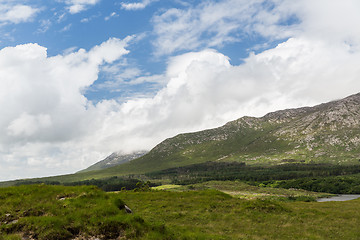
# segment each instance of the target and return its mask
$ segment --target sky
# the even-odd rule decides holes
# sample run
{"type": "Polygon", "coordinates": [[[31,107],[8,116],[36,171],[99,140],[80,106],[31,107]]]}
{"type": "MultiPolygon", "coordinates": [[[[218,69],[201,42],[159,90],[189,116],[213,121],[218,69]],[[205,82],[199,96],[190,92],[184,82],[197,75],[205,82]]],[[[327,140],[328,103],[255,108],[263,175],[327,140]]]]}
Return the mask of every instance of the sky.
{"type": "Polygon", "coordinates": [[[114,152],[130,153],[139,150],[149,150],[165,139],[183,133],[217,127],[243,116],[259,117],[276,110],[314,105],[345,97],[360,92],[360,0],[215,0],[211,1],[181,0],[21,0],[0,0],[0,181],[6,180],[73,173],[94,164],[114,152]]]}

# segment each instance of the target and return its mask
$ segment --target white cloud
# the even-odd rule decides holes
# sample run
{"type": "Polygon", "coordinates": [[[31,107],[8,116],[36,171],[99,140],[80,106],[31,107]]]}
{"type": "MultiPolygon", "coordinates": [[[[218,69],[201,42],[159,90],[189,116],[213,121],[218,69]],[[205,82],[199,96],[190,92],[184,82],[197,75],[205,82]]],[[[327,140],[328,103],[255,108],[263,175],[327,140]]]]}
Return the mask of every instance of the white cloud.
{"type": "Polygon", "coordinates": [[[55,16],[57,20],[55,20],[59,23],[63,22],[66,18],[66,13],[63,13],[59,15],[59,13],[54,13],[54,17],[55,16]]]}
{"type": "MultiPolygon", "coordinates": [[[[208,47],[220,46],[226,43],[239,41],[242,37],[235,34],[247,34],[253,31],[250,25],[250,23],[256,20],[256,15],[262,13],[267,6],[262,6],[263,0],[248,1],[246,0],[226,0],[224,1],[205,1],[194,7],[190,7],[186,9],[170,9],[153,18],[154,27],[154,31],[157,37],[154,43],[158,50],[157,51],[158,54],[169,54],[179,50],[187,50],[208,47]]],[[[280,19],[272,19],[268,18],[268,20],[273,22],[280,19]]]]}
{"type": "MultiPolygon", "coordinates": [[[[142,72],[139,68],[133,67],[128,67],[128,66],[124,68],[124,67],[117,65],[113,65],[102,69],[103,71],[108,73],[109,74],[111,79],[115,80],[115,82],[113,81],[110,82],[114,84],[118,83],[122,83],[127,80],[131,80],[135,78],[140,76],[142,73],[142,72]]],[[[112,85],[111,88],[114,88],[115,85],[112,85]]]]}
{"type": "Polygon", "coordinates": [[[84,18],[79,21],[82,23],[88,23],[90,20],[90,18],[84,18]]]}
{"type": "MultiPolygon", "coordinates": [[[[89,86],[97,79],[101,64],[110,64],[129,52],[125,48],[129,39],[121,40],[112,38],[98,46],[93,47],[89,52],[81,49],[76,52],[51,57],[47,57],[46,49],[36,44],[28,44],[0,49],[0,105],[1,109],[0,130],[0,164],[5,163],[10,167],[18,168],[19,161],[26,170],[28,159],[42,159],[45,170],[43,174],[49,169],[49,174],[57,171],[72,168],[78,164],[70,159],[66,147],[74,150],[73,160],[81,155],[75,155],[82,151],[76,141],[82,138],[90,128],[98,126],[93,104],[89,103],[82,93],[85,88],[89,86]],[[63,167],[58,168],[59,164],[63,167]]],[[[2,166],[0,173],[2,179],[6,179],[9,173],[2,166]]],[[[27,176],[35,176],[38,171],[29,167],[27,176]]],[[[96,115],[102,111],[97,110],[96,115]]]]}
{"type": "Polygon", "coordinates": [[[62,32],[65,32],[70,30],[72,26],[72,23],[68,24],[65,26],[60,30],[58,31],[62,32]]]}
{"type": "Polygon", "coordinates": [[[290,14],[297,16],[301,21],[298,27],[298,31],[292,35],[297,36],[305,36],[309,38],[315,38],[324,41],[331,41],[334,43],[343,42],[359,49],[360,37],[360,29],[354,25],[360,21],[359,9],[360,11],[360,2],[356,0],[338,0],[330,1],[322,0],[314,1],[308,0],[296,1],[296,2],[288,0],[289,1],[282,1],[277,8],[279,12],[290,14]]]}
{"type": "Polygon", "coordinates": [[[52,22],[51,21],[47,19],[48,20],[40,20],[40,27],[38,28],[38,32],[40,33],[44,33],[48,31],[52,24],[52,22]]]}
{"type": "Polygon", "coordinates": [[[105,66],[101,68],[102,72],[106,74],[109,80],[103,83],[96,86],[96,88],[101,89],[106,89],[112,92],[122,91],[121,87],[125,85],[134,85],[146,83],[154,83],[159,84],[162,88],[166,83],[165,76],[161,74],[157,75],[150,75],[150,73],[144,73],[140,68],[131,66],[125,61],[122,62],[118,62],[115,64],[105,66]]]}
{"type": "Polygon", "coordinates": [[[68,9],[71,14],[75,14],[85,10],[89,7],[96,4],[100,2],[100,0],[65,0],[65,2],[68,6],[68,9]]]}
{"type": "Polygon", "coordinates": [[[11,122],[7,128],[8,132],[7,132],[9,136],[23,136],[27,137],[32,135],[36,133],[38,130],[43,129],[49,128],[52,124],[51,118],[49,115],[45,114],[34,115],[30,115],[26,113],[23,113],[23,114],[11,122]]]}
{"type": "Polygon", "coordinates": [[[141,10],[145,8],[150,4],[153,2],[157,1],[159,0],[143,0],[142,2],[132,3],[128,3],[122,2],[121,5],[122,9],[129,10],[141,10]]]}
{"type": "Polygon", "coordinates": [[[104,20],[107,21],[114,17],[117,17],[119,15],[115,12],[112,12],[110,15],[105,17],[104,20]]]}
{"type": "Polygon", "coordinates": [[[40,10],[41,9],[34,8],[30,6],[22,4],[11,4],[11,2],[6,2],[4,3],[0,3],[0,22],[7,23],[13,23],[17,24],[23,22],[27,22],[31,21],[34,17],[40,10]]]}
{"type": "Polygon", "coordinates": [[[185,9],[168,9],[153,18],[154,30],[156,38],[153,43],[157,50],[157,55],[171,54],[180,50],[191,50],[209,47],[219,47],[228,43],[242,41],[245,37],[260,35],[271,40],[279,40],[297,36],[317,37],[323,40],[330,39],[345,41],[351,45],[359,41],[360,30],[354,26],[360,19],[359,11],[360,7],[360,2],[356,0],[336,0],[332,1],[322,0],[317,1],[305,0],[298,1],[284,0],[256,0],[252,1],[242,0],[224,0],[222,1],[204,1],[195,6],[190,6],[185,9]]]}
{"type": "Polygon", "coordinates": [[[156,83],[162,85],[162,86],[165,85],[167,80],[166,79],[164,75],[160,74],[156,75],[148,75],[137,77],[133,79],[128,83],[133,84],[151,83],[156,83]]]}

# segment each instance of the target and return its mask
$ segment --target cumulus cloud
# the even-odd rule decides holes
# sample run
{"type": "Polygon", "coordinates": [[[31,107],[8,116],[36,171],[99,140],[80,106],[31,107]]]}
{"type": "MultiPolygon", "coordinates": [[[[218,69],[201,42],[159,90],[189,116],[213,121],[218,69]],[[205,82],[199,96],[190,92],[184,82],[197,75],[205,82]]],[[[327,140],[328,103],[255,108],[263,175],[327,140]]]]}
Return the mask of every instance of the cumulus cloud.
{"type": "Polygon", "coordinates": [[[89,7],[96,4],[100,2],[100,0],[65,0],[65,2],[68,6],[68,9],[71,14],[75,14],[85,10],[89,7]]]}
{"type": "Polygon", "coordinates": [[[6,2],[5,0],[5,3],[0,3],[0,22],[7,23],[13,23],[18,24],[18,23],[31,21],[34,17],[40,10],[37,8],[22,4],[11,4],[11,2],[6,2]]]}
{"type": "Polygon", "coordinates": [[[301,36],[305,36],[309,38],[315,38],[322,41],[330,41],[335,44],[341,42],[359,50],[360,36],[360,29],[353,24],[360,21],[360,17],[358,13],[360,6],[360,2],[355,0],[338,0],[332,1],[320,0],[315,2],[310,0],[304,0],[300,1],[282,1],[273,12],[278,12],[290,14],[298,17],[300,21],[298,25],[298,31],[291,34],[296,37],[301,36]]]}
{"type": "MultiPolygon", "coordinates": [[[[310,105],[343,97],[354,93],[354,89],[360,90],[358,79],[360,72],[355,63],[360,59],[360,55],[347,52],[345,47],[340,45],[335,48],[326,44],[305,39],[290,39],[275,48],[257,55],[252,54],[242,65],[236,66],[231,65],[228,58],[219,52],[212,50],[207,50],[189,53],[173,58],[170,62],[166,72],[167,84],[155,97],[145,98],[129,101],[119,106],[119,110],[106,120],[112,131],[119,136],[126,136],[123,141],[119,140],[114,142],[121,143],[121,148],[129,151],[142,147],[150,148],[163,139],[182,132],[194,131],[217,126],[244,115],[260,116],[270,111],[286,108],[310,105]],[[337,68],[329,71],[329,66],[337,66],[337,68]],[[328,91],[321,91],[326,84],[328,91]],[[118,128],[113,127],[118,124],[118,128]]],[[[109,132],[103,128],[101,132],[109,132]]]]}
{"type": "Polygon", "coordinates": [[[122,2],[121,5],[122,9],[129,10],[141,10],[145,8],[150,4],[153,2],[157,1],[159,0],[144,0],[141,2],[132,3],[128,3],[122,2]]]}
{"type": "MultiPolygon", "coordinates": [[[[11,159],[23,159],[25,166],[28,159],[42,158],[42,156],[58,160],[57,165],[68,159],[65,155],[62,161],[55,157],[57,151],[62,155],[62,150],[57,150],[61,143],[67,143],[83,136],[89,131],[89,126],[94,126],[91,120],[93,107],[83,95],[85,88],[89,86],[97,79],[99,71],[101,65],[112,63],[129,52],[125,48],[129,39],[121,40],[112,38],[88,51],[82,49],[68,54],[51,57],[47,57],[46,48],[35,44],[28,44],[0,49],[0,104],[1,108],[0,131],[0,162],[14,163],[11,159]]],[[[1,177],[7,174],[1,171],[1,177]]]]}

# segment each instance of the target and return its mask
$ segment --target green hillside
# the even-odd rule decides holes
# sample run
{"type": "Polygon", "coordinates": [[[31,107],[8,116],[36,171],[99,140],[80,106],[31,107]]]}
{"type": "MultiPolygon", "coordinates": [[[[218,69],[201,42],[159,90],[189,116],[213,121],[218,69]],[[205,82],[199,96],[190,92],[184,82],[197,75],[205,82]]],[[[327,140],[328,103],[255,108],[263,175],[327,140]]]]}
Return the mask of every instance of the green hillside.
{"type": "MultiPolygon", "coordinates": [[[[250,117],[244,117],[228,123],[221,127],[193,133],[181,134],[160,143],[147,154],[129,162],[111,168],[41,179],[48,181],[68,182],[89,179],[96,179],[114,176],[122,176],[132,174],[142,174],[171,168],[203,163],[211,161],[216,162],[240,162],[249,165],[271,166],[281,164],[285,162],[298,163],[325,163],[339,165],[359,165],[360,153],[360,93],[341,100],[331,102],[312,107],[284,110],[270,113],[260,118],[250,117]]],[[[14,183],[4,183],[1,185],[10,185],[14,183]]]]}
{"type": "Polygon", "coordinates": [[[210,161],[225,162],[244,162],[248,165],[268,165],[281,164],[285,161],[311,163],[352,164],[359,164],[360,154],[360,93],[341,100],[306,108],[284,110],[268,114],[260,118],[244,117],[218,128],[192,133],[184,134],[165,140],[144,156],[122,165],[99,172],[92,172],[93,176],[120,174],[137,174],[210,161]]]}

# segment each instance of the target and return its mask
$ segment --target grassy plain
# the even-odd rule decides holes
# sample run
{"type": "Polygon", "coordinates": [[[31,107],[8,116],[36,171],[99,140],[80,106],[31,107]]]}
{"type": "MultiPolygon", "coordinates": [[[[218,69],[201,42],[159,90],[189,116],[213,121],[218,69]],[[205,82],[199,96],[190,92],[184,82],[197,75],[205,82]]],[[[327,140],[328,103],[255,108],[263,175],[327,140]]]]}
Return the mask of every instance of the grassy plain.
{"type": "Polygon", "coordinates": [[[116,194],[122,199],[147,221],[161,221],[175,235],[175,239],[290,239],[359,239],[360,233],[359,225],[360,221],[360,201],[356,200],[345,202],[329,202],[325,203],[311,202],[286,202],[271,200],[263,200],[259,199],[249,200],[234,198],[227,194],[214,190],[175,192],[168,191],[146,192],[120,192],[116,194]]]}
{"type": "Polygon", "coordinates": [[[333,194],[313,192],[299,189],[286,189],[282,188],[262,187],[255,186],[247,184],[243,182],[237,181],[211,181],[183,186],[179,185],[166,185],[157,187],[154,189],[162,189],[170,191],[178,191],[201,190],[205,190],[212,189],[220,191],[230,195],[237,198],[248,199],[274,200],[287,201],[314,201],[318,198],[327,197],[334,195],[333,194]]]}
{"type": "MultiPolygon", "coordinates": [[[[256,193],[279,194],[274,190],[261,188],[234,182],[211,182],[192,185],[191,188],[200,190],[170,191],[161,190],[143,191],[125,191],[106,193],[94,187],[88,186],[67,187],[61,186],[31,185],[0,189],[0,240],[19,239],[55,239],[59,240],[76,239],[90,239],[94,236],[103,239],[255,239],[359,239],[360,233],[359,225],[360,221],[360,200],[356,200],[344,202],[329,202],[323,203],[295,201],[300,199],[282,198],[244,198],[236,195],[232,196],[216,189],[232,192],[241,190],[256,193]],[[124,203],[132,209],[132,214],[125,213],[124,203]]],[[[304,191],[299,195],[312,194],[304,191]]],[[[287,192],[291,197],[296,192],[287,192]]]]}

